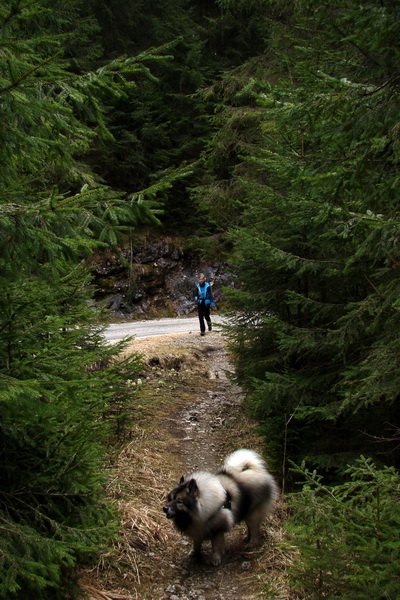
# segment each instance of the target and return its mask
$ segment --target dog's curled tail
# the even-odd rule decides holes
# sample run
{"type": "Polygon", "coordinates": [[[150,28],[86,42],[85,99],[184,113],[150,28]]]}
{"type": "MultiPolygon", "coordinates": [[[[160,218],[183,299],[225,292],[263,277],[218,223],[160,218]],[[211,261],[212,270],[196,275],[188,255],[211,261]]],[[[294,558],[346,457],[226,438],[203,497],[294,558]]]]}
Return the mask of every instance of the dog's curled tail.
{"type": "Polygon", "coordinates": [[[242,486],[251,491],[254,497],[266,501],[265,507],[267,512],[270,512],[278,496],[278,487],[273,477],[269,472],[263,459],[259,454],[251,450],[245,449],[239,449],[226,457],[221,472],[232,477],[242,486]]]}
{"type": "Polygon", "coordinates": [[[248,470],[254,471],[265,472],[266,470],[266,466],[262,457],[257,453],[251,450],[245,449],[240,449],[227,456],[223,465],[223,469],[227,471],[234,471],[238,473],[242,473],[248,470]]]}

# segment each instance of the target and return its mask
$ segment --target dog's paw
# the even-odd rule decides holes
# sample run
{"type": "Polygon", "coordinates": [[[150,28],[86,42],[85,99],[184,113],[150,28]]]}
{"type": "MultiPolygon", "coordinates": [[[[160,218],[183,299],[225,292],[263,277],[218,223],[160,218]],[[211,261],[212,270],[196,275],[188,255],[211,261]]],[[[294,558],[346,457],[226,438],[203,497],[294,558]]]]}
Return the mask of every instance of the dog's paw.
{"type": "Polygon", "coordinates": [[[247,536],[244,541],[245,543],[245,548],[250,550],[255,548],[255,547],[259,546],[260,542],[260,540],[258,537],[256,538],[253,537],[249,539],[247,536]]]}
{"type": "Polygon", "coordinates": [[[209,562],[209,564],[216,567],[220,565],[222,561],[221,555],[217,554],[213,554],[209,562]]]}
{"type": "Polygon", "coordinates": [[[255,529],[253,530],[248,530],[247,534],[244,540],[245,546],[246,548],[251,549],[259,545],[260,541],[260,535],[259,530],[255,529]]]}

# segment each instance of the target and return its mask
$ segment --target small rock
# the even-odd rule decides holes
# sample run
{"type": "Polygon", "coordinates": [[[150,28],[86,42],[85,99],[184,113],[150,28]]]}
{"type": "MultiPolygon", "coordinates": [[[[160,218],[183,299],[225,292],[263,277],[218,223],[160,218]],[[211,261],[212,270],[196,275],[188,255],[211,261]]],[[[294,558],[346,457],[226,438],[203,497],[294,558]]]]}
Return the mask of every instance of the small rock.
{"type": "Polygon", "coordinates": [[[169,593],[174,593],[175,591],[175,585],[171,585],[169,586],[164,590],[169,593]]]}

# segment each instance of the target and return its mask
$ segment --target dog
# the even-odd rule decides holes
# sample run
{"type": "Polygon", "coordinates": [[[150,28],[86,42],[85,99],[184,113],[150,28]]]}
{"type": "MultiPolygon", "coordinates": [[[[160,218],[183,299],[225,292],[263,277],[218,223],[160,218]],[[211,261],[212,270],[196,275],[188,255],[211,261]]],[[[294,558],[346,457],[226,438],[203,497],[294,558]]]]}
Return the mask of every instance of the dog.
{"type": "Polygon", "coordinates": [[[271,513],[278,494],[278,487],[260,455],[249,449],[239,449],[226,457],[222,466],[215,474],[204,471],[197,471],[189,475],[183,476],[177,485],[167,496],[167,501],[163,509],[168,519],[172,519],[177,530],[193,540],[193,557],[200,558],[202,542],[211,539],[212,551],[211,565],[217,566],[221,564],[225,546],[224,534],[232,529],[237,522],[245,521],[248,530],[247,541],[248,548],[258,544],[260,524],[271,513]]]}

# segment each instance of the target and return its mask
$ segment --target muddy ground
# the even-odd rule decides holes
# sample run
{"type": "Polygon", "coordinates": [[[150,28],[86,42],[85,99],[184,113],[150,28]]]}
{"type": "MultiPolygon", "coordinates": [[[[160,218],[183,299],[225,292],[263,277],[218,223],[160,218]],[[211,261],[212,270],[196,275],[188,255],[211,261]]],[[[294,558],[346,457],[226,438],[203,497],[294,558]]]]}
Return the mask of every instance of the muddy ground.
{"type": "Polygon", "coordinates": [[[132,389],[132,402],[124,429],[110,460],[109,496],[122,518],[118,539],[113,548],[99,551],[98,564],[82,573],[80,579],[81,588],[91,600],[253,600],[257,598],[283,600],[296,597],[286,587],[286,567],[293,558],[293,551],[282,547],[284,506],[281,498],[273,515],[262,528],[262,543],[255,550],[247,551],[243,543],[245,526],[240,525],[227,535],[226,554],[222,565],[217,568],[207,565],[211,547],[205,544],[202,563],[196,563],[189,555],[191,543],[174,530],[162,511],[166,493],[173,487],[182,475],[196,469],[215,470],[226,454],[240,447],[248,447],[266,454],[263,441],[257,433],[256,425],[245,413],[243,406],[243,393],[230,376],[232,370],[223,336],[216,330],[201,338],[197,331],[189,334],[140,339],[133,342],[127,352],[142,352],[147,365],[140,380],[132,389]]]}

